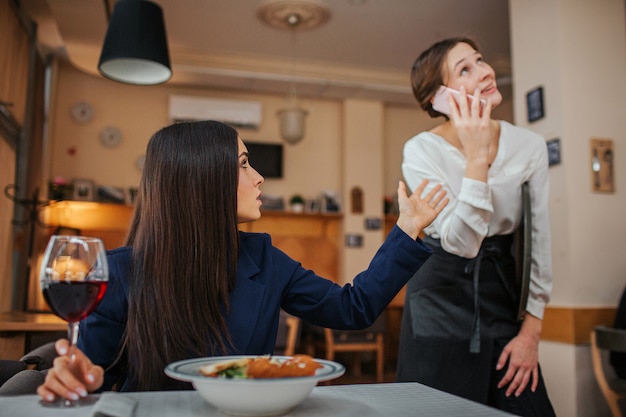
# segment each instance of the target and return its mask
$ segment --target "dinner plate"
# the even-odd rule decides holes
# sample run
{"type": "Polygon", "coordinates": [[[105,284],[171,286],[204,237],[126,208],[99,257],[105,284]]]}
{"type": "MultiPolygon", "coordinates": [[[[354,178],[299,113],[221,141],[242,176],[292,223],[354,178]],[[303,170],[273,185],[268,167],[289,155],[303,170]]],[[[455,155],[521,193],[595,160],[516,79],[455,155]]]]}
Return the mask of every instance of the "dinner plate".
{"type": "MultiPolygon", "coordinates": [[[[337,362],[314,358],[322,366],[316,370],[315,375],[296,377],[252,379],[233,379],[217,377],[208,377],[201,374],[198,370],[203,366],[246,358],[256,358],[260,355],[241,355],[198,358],[180,361],[169,364],[165,369],[165,373],[172,378],[191,383],[207,402],[227,414],[238,416],[272,416],[285,414],[308,396],[317,383],[334,379],[339,377],[345,373],[345,367],[337,362]]],[[[284,361],[291,358],[290,356],[271,356],[279,361],[284,361]]]]}
{"type": "MultiPolygon", "coordinates": [[[[196,380],[204,381],[209,377],[202,375],[199,371],[200,368],[207,365],[245,358],[256,358],[260,355],[242,355],[240,356],[225,356],[198,358],[180,361],[169,364],[165,369],[165,373],[169,376],[175,379],[188,382],[198,381],[196,380]]],[[[245,382],[245,381],[264,382],[279,382],[283,380],[293,381],[299,379],[314,379],[320,382],[331,380],[342,376],[345,372],[345,368],[343,365],[333,361],[315,358],[315,361],[323,367],[316,369],[316,374],[312,376],[278,378],[250,379],[236,379],[216,378],[222,381],[245,382]]],[[[292,358],[289,356],[272,356],[273,359],[282,361],[292,358]]]]}

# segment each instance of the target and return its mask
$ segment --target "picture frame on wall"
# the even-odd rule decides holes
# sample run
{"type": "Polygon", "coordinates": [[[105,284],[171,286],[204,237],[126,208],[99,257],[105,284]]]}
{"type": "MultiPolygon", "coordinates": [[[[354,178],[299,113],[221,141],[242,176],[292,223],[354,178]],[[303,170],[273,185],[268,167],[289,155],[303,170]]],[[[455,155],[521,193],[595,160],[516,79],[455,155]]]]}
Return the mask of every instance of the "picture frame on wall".
{"type": "Polygon", "coordinates": [[[559,138],[555,138],[547,141],[548,158],[549,166],[557,165],[561,163],[561,147],[559,138]]]}
{"type": "Polygon", "coordinates": [[[79,201],[93,201],[94,197],[95,183],[91,180],[81,179],[77,179],[73,181],[73,188],[72,199],[79,201]]]}
{"type": "Polygon", "coordinates": [[[528,122],[533,122],[543,118],[544,116],[544,102],[543,87],[539,86],[528,92],[526,96],[527,112],[527,118],[528,122]]]}

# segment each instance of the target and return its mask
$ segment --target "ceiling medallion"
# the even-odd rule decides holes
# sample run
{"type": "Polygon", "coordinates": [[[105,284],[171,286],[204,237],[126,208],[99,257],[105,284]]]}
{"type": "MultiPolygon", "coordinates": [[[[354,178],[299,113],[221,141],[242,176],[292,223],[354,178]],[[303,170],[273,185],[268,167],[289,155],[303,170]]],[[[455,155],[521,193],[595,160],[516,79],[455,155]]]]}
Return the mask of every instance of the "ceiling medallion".
{"type": "Polygon", "coordinates": [[[262,3],[257,10],[257,17],[266,24],[275,28],[287,30],[304,30],[313,29],[321,26],[329,20],[330,16],[330,9],[322,2],[318,0],[269,0],[262,3]]]}

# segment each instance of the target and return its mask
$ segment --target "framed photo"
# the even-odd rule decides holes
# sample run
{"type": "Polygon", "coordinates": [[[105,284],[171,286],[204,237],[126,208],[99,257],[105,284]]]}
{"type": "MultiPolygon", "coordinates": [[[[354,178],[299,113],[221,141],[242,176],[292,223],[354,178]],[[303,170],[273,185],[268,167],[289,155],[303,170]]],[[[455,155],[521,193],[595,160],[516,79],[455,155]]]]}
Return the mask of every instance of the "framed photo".
{"type": "Polygon", "coordinates": [[[338,193],[331,191],[323,191],[321,198],[321,213],[339,213],[341,210],[340,202],[338,193]]]}
{"type": "Polygon", "coordinates": [[[363,236],[359,234],[347,234],[345,237],[345,243],[346,247],[355,248],[359,248],[363,246],[363,236]]]}
{"type": "Polygon", "coordinates": [[[73,190],[72,199],[80,201],[94,201],[94,188],[95,190],[94,182],[90,180],[81,179],[77,179],[73,181],[73,190]]]}
{"type": "Polygon", "coordinates": [[[548,156],[549,166],[554,166],[552,165],[560,164],[561,160],[561,147],[559,138],[555,138],[548,141],[547,142],[548,156]]]}
{"type": "Polygon", "coordinates": [[[540,119],[544,117],[544,110],[543,87],[540,86],[528,92],[526,96],[527,106],[527,116],[528,122],[533,122],[540,119]]]}
{"type": "Polygon", "coordinates": [[[305,205],[304,209],[305,213],[319,213],[321,209],[321,200],[319,199],[306,199],[305,201],[305,205]]]}

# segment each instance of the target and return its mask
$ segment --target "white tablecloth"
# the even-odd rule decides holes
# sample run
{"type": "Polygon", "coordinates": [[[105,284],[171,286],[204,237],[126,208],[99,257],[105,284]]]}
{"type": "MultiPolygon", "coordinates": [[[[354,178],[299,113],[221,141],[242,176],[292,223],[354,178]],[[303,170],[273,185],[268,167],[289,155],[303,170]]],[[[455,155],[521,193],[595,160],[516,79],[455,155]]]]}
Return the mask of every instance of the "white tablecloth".
{"type": "MultiPolygon", "coordinates": [[[[364,384],[325,386],[319,386],[314,389],[311,395],[285,416],[294,417],[318,417],[323,416],[344,417],[414,417],[424,416],[503,417],[512,415],[415,383],[389,383],[385,384],[364,384]]],[[[137,401],[132,417],[151,417],[155,416],[172,417],[211,417],[215,416],[224,417],[222,413],[204,401],[196,391],[165,391],[167,392],[109,393],[102,394],[100,401],[106,401],[121,396],[129,397],[137,401]]],[[[97,405],[70,409],[57,409],[40,406],[38,396],[0,397],[0,416],[51,417],[92,417],[97,405]]]]}

